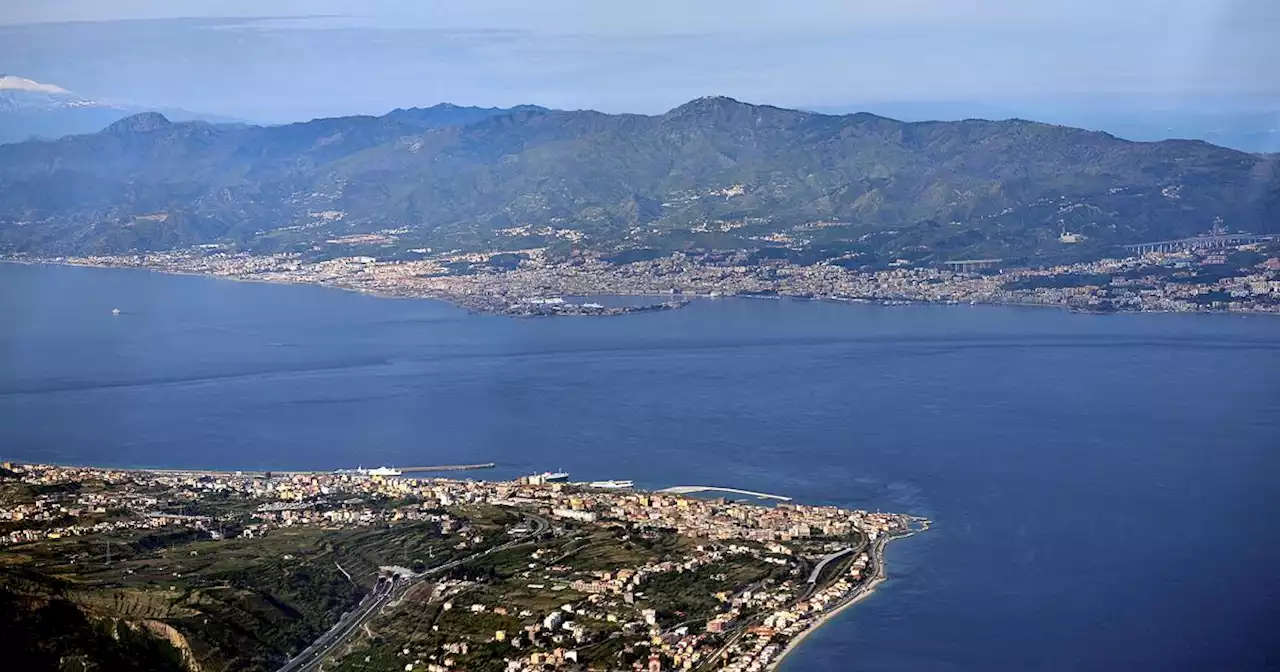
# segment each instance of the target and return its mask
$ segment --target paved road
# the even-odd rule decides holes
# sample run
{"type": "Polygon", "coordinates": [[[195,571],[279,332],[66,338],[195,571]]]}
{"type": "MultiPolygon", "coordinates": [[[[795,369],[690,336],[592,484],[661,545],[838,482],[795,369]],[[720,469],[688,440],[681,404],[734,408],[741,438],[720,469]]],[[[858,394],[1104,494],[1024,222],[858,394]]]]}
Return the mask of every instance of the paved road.
{"type": "Polygon", "coordinates": [[[814,567],[807,580],[808,584],[815,584],[826,566],[835,560],[854,551],[854,547],[847,547],[836,552],[830,554],[822,558],[820,562],[814,567]]]}
{"type": "Polygon", "coordinates": [[[498,546],[430,569],[409,579],[380,578],[373,592],[363,598],[355,609],[343,615],[336,624],[297,656],[280,668],[277,672],[318,672],[328,656],[351,639],[354,634],[373,617],[395,596],[402,595],[413,585],[426,578],[448,570],[475,559],[528,542],[549,529],[549,522],[538,516],[523,514],[534,523],[534,528],[528,533],[498,546]]]}
{"type": "Polygon", "coordinates": [[[345,641],[389,600],[395,588],[396,579],[380,579],[373,592],[365,596],[355,609],[343,615],[336,624],[296,657],[289,661],[279,672],[304,672],[317,669],[328,654],[345,641]]]}
{"type": "Polygon", "coordinates": [[[799,597],[800,600],[806,599],[815,592],[820,578],[827,565],[834,561],[851,553],[856,554],[865,551],[868,547],[865,536],[856,546],[846,548],[826,556],[814,567],[806,581],[807,585],[801,593],[799,597]]]}

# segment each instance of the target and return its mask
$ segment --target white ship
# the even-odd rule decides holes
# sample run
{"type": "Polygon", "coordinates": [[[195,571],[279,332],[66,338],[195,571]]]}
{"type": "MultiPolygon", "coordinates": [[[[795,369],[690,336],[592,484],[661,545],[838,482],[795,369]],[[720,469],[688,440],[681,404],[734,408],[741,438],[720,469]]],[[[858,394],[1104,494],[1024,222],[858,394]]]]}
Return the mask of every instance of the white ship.
{"type": "Polygon", "coordinates": [[[534,485],[542,485],[557,481],[562,481],[568,478],[568,472],[545,472],[522,477],[522,481],[534,485]]]}
{"type": "Polygon", "coordinates": [[[389,467],[383,466],[378,468],[366,470],[358,468],[357,473],[362,473],[369,476],[394,477],[402,475],[402,471],[389,467]]]}
{"type": "Polygon", "coordinates": [[[588,487],[607,489],[624,489],[634,487],[634,481],[630,480],[605,480],[603,481],[595,481],[587,483],[588,487]]]}

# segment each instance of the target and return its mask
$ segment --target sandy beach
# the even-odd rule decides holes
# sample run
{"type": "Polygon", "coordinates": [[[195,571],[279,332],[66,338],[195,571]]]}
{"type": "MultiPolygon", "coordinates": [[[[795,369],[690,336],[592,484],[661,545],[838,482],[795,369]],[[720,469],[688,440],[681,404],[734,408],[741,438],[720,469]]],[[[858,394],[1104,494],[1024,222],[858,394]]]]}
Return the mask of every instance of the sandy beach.
{"type": "Polygon", "coordinates": [[[898,535],[878,538],[873,545],[871,551],[876,570],[874,576],[858,587],[846,601],[825,613],[803,631],[791,639],[779,656],[764,669],[771,671],[777,669],[789,655],[795,651],[806,638],[842,612],[874,593],[877,587],[887,579],[884,557],[884,550],[889,542],[910,537],[928,529],[930,524],[928,520],[921,520],[922,525],[920,529],[898,535]]]}

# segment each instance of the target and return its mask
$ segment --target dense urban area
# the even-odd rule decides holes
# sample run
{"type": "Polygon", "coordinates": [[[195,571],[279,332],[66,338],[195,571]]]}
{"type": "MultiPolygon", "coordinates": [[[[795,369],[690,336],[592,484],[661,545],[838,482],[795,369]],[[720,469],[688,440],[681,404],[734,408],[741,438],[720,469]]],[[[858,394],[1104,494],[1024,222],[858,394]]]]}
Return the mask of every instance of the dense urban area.
{"type": "Polygon", "coordinates": [[[297,253],[261,255],[223,251],[216,245],[174,251],[120,255],[41,258],[13,257],[19,260],[99,266],[140,268],[269,282],[312,283],[391,296],[443,299],[477,311],[521,315],[601,315],[678,308],[691,296],[794,297],[893,304],[921,302],[940,303],[1043,305],[1098,312],[1127,311],[1195,312],[1212,311],[1280,313],[1280,244],[1266,236],[1247,237],[1248,242],[1235,242],[1228,236],[1204,237],[1136,247],[1132,256],[1039,267],[1007,267],[998,259],[960,260],[943,265],[919,266],[903,261],[879,270],[852,268],[830,260],[805,264],[760,258],[759,252],[741,251],[672,253],[629,260],[625,255],[575,254],[566,259],[549,255],[545,247],[503,252],[441,253],[420,250],[420,260],[385,260],[361,254],[309,261],[297,253]],[[592,297],[625,295],[650,297],[623,305],[607,305],[592,297]]]}
{"type": "Polygon", "coordinates": [[[813,627],[870,591],[884,576],[885,542],[928,528],[928,521],[910,516],[777,501],[774,505],[690,495],[701,487],[672,488],[670,492],[634,492],[627,482],[569,483],[565,474],[542,474],[505,482],[408,477],[393,469],[295,473],[145,471],[5,463],[0,492],[0,618],[10,624],[10,656],[31,667],[46,667],[51,660],[64,669],[281,670],[429,670],[769,670],[813,627]]]}

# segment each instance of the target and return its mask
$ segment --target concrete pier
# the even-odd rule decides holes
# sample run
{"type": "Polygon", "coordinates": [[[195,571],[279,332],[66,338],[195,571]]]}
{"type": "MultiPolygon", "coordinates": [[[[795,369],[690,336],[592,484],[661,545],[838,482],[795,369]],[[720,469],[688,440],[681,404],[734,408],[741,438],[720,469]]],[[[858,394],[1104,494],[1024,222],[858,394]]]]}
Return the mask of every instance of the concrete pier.
{"type": "Polygon", "coordinates": [[[662,492],[676,494],[693,494],[701,492],[723,492],[751,496],[759,498],[772,499],[780,501],[792,501],[792,498],[784,496],[772,494],[725,487],[693,485],[694,486],[675,486],[658,491],[662,492]]]}

